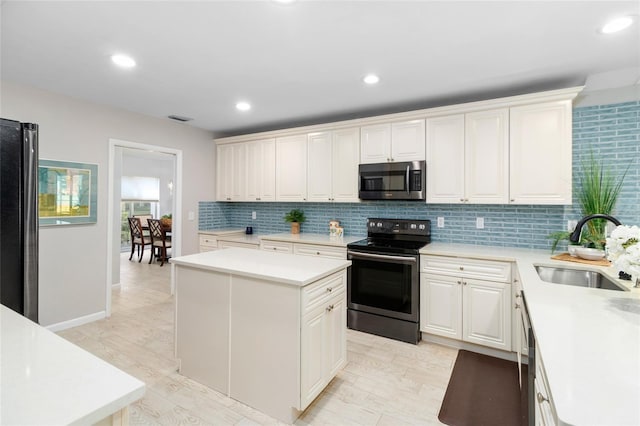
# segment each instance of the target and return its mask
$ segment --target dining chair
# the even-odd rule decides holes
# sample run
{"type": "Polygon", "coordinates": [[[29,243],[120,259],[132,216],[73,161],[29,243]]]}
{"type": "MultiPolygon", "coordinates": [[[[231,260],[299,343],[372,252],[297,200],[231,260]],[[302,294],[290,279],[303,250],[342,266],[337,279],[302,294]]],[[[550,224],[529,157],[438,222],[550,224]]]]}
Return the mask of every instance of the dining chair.
{"type": "MultiPolygon", "coordinates": [[[[133,256],[136,245],[138,248],[138,254],[139,260],[140,263],[144,254],[144,246],[152,244],[152,240],[150,236],[144,235],[142,227],[140,218],[136,217],[129,217],[128,220],[131,236],[131,252],[129,260],[131,260],[133,256]]],[[[153,249],[152,251],[152,258],[153,256],[153,249]]]]}
{"type": "Polygon", "coordinates": [[[156,219],[148,219],[152,248],[152,254],[149,263],[153,261],[154,256],[161,257],[161,265],[162,267],[166,260],[168,263],[167,248],[171,248],[171,237],[166,235],[166,228],[162,225],[160,220],[156,219]],[[156,255],[156,249],[158,254],[156,255]]]}

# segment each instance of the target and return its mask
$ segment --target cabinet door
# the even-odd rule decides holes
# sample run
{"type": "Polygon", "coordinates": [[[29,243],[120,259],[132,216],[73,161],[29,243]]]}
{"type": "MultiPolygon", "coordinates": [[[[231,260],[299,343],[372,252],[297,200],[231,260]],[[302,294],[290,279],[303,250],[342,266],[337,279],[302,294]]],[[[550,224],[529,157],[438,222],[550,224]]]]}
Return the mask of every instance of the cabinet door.
{"type": "Polygon", "coordinates": [[[397,162],[402,161],[420,161],[425,160],[425,120],[411,120],[409,121],[392,123],[391,154],[391,161],[397,162]]]}
{"type": "Polygon", "coordinates": [[[360,133],[358,128],[353,128],[334,131],[332,137],[332,201],[341,202],[359,202],[358,189],[358,168],[360,157],[360,133]]]}
{"type": "Polygon", "coordinates": [[[276,138],[276,199],[279,201],[306,201],[307,179],[307,138],[306,134],[276,138]]]}
{"type": "Polygon", "coordinates": [[[232,164],[232,168],[231,172],[232,176],[232,184],[231,201],[244,201],[246,198],[247,172],[247,157],[246,153],[247,143],[231,144],[233,151],[232,164]]]}
{"type": "Polygon", "coordinates": [[[308,169],[307,178],[307,197],[309,201],[315,201],[326,202],[332,200],[332,137],[331,132],[320,132],[308,134],[307,151],[307,165],[308,169]]]}
{"type": "Polygon", "coordinates": [[[462,337],[462,315],[461,304],[462,300],[461,293],[462,282],[460,278],[446,276],[427,274],[421,274],[420,305],[420,313],[421,331],[460,340],[462,337]]]}
{"type": "Polygon", "coordinates": [[[426,165],[427,169],[427,188],[426,203],[446,203],[451,204],[464,202],[464,155],[465,135],[464,114],[427,119],[426,165]]]}
{"type": "Polygon", "coordinates": [[[326,356],[327,348],[326,336],[327,320],[325,306],[323,305],[303,317],[301,335],[301,387],[300,391],[301,399],[301,409],[304,409],[321,391],[325,385],[326,356]]]}
{"type": "Polygon", "coordinates": [[[463,282],[463,340],[511,352],[511,288],[510,284],[476,280],[465,278],[463,282]]]}
{"type": "Polygon", "coordinates": [[[330,381],[346,363],[346,293],[344,293],[332,299],[330,306],[331,310],[327,312],[327,328],[326,326],[327,335],[326,339],[327,343],[328,368],[327,375],[327,381],[330,381]]]}
{"type": "Polygon", "coordinates": [[[508,204],[509,198],[508,188],[509,170],[509,144],[508,121],[509,113],[508,108],[493,110],[465,114],[465,200],[470,203],[481,204],[508,204]]]}
{"type": "Polygon", "coordinates": [[[360,163],[381,163],[391,161],[391,124],[380,124],[361,127],[360,152],[360,163]]]}
{"type": "Polygon", "coordinates": [[[261,191],[259,197],[261,201],[275,201],[276,197],[276,152],[275,139],[262,140],[261,145],[262,158],[261,165],[261,191]]]}
{"type": "Polygon", "coordinates": [[[572,188],[572,132],[571,101],[567,100],[515,107],[510,108],[510,202],[514,204],[571,204],[572,188]]]}
{"type": "Polygon", "coordinates": [[[217,159],[216,186],[216,199],[219,201],[230,201],[231,197],[233,182],[232,166],[233,162],[233,146],[229,144],[225,145],[221,145],[217,146],[216,155],[217,159]]]}

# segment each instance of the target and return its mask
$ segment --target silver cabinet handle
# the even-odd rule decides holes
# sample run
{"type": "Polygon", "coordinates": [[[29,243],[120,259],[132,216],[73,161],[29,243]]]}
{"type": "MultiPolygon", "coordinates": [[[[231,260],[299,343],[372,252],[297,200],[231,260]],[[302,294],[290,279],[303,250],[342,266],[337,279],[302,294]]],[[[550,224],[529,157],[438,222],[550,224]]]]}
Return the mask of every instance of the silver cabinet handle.
{"type": "Polygon", "coordinates": [[[326,309],[327,312],[331,312],[334,308],[334,305],[329,305],[326,309]]]}
{"type": "Polygon", "coordinates": [[[332,292],[333,288],[332,287],[328,287],[326,288],[327,292],[332,292]]]}
{"type": "Polygon", "coordinates": [[[317,250],[316,255],[320,255],[320,252],[318,251],[317,250]]]}
{"type": "Polygon", "coordinates": [[[463,265],[462,267],[461,265],[459,268],[460,271],[463,271],[464,269],[463,265]]]}
{"type": "Polygon", "coordinates": [[[549,402],[549,400],[539,392],[537,394],[537,399],[538,403],[549,402]]]}
{"type": "Polygon", "coordinates": [[[462,281],[458,280],[457,283],[459,285],[463,284],[462,283],[462,281]]]}
{"type": "Polygon", "coordinates": [[[460,202],[464,202],[464,198],[460,198],[460,202]]]}
{"type": "Polygon", "coordinates": [[[463,281],[463,285],[467,285],[467,282],[465,281],[463,281]]]}
{"type": "Polygon", "coordinates": [[[520,306],[517,302],[514,307],[516,308],[514,309],[519,309],[520,307],[520,306]]]}

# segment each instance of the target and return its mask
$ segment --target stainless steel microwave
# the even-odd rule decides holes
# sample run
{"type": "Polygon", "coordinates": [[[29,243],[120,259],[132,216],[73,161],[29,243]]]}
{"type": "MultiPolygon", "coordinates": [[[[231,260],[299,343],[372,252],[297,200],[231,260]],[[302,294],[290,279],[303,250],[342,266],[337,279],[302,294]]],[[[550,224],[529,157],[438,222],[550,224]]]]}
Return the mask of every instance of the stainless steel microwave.
{"type": "Polygon", "coordinates": [[[413,161],[407,162],[364,164],[359,164],[359,198],[365,200],[425,200],[426,194],[426,166],[425,161],[413,161]]]}

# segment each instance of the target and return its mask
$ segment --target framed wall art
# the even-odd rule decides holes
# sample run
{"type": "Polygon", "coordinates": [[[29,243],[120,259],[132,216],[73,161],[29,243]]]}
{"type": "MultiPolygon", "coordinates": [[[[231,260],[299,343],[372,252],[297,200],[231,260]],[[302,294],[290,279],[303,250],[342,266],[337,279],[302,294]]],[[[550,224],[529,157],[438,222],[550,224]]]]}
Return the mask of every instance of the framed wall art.
{"type": "Polygon", "coordinates": [[[39,212],[39,223],[44,226],[53,225],[91,224],[97,222],[97,164],[92,164],[40,159],[38,168],[39,212]]]}

